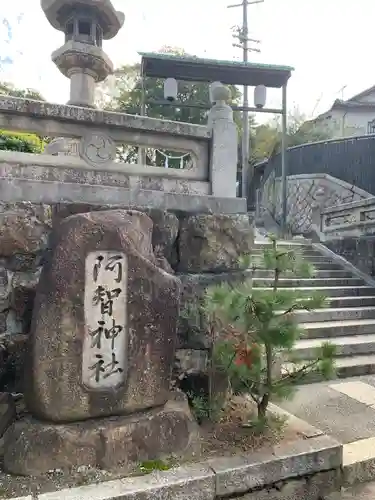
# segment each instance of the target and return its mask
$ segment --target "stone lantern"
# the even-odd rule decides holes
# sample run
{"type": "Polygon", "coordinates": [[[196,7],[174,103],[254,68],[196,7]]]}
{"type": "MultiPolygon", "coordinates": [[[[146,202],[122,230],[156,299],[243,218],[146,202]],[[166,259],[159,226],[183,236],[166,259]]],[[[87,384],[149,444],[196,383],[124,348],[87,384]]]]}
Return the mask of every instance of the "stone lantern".
{"type": "Polygon", "coordinates": [[[65,34],[65,44],[52,54],[52,59],[62,73],[71,80],[69,104],[86,107],[94,107],[94,96],[96,83],[102,81],[113,72],[112,62],[102,49],[102,41],[113,38],[121,28],[125,18],[123,13],[115,10],[110,0],[41,0],[41,6],[48,20],[53,27],[65,34]]]}

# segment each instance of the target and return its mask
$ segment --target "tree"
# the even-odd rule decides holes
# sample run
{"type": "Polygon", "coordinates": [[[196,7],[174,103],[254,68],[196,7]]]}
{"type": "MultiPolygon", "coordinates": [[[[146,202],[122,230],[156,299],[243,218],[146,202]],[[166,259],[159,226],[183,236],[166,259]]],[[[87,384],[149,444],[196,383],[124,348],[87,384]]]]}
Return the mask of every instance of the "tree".
{"type": "Polygon", "coordinates": [[[12,83],[6,82],[0,82],[0,94],[7,95],[14,97],[36,100],[44,101],[45,100],[40,93],[36,90],[28,88],[24,89],[19,89],[15,87],[12,83]]]}
{"type": "MultiPolygon", "coordinates": [[[[294,346],[304,331],[299,328],[296,312],[300,310],[313,310],[323,306],[326,301],[325,297],[318,294],[304,296],[297,290],[280,288],[279,281],[282,276],[289,277],[295,275],[306,277],[313,275],[313,268],[301,258],[294,251],[279,249],[275,238],[271,236],[271,249],[265,249],[261,261],[262,267],[268,270],[272,277],[272,285],[267,289],[258,289],[248,282],[235,287],[224,285],[207,290],[205,310],[215,331],[215,339],[213,351],[213,361],[217,369],[224,370],[227,374],[233,394],[245,394],[252,398],[256,405],[259,421],[265,422],[268,405],[272,397],[285,398],[292,390],[294,385],[312,374],[317,372],[326,378],[332,377],[333,367],[334,346],[325,342],[316,351],[316,357],[309,361],[303,362],[295,356],[294,346]],[[292,361],[292,366],[283,372],[274,369],[277,358],[292,361]]],[[[249,268],[250,261],[248,257],[243,257],[243,264],[249,268]]],[[[261,263],[257,262],[254,269],[261,263]]]]}
{"type": "MultiPolygon", "coordinates": [[[[140,64],[125,66],[116,71],[116,85],[111,88],[115,87],[114,96],[107,105],[107,109],[138,115],[142,115],[142,108],[143,92],[145,97],[145,115],[154,118],[185,122],[196,124],[207,124],[207,110],[194,108],[169,106],[151,103],[154,101],[164,101],[164,80],[146,77],[142,80],[140,74],[140,64]]],[[[178,101],[185,103],[189,102],[200,105],[209,105],[209,83],[179,82],[178,89],[178,101]]],[[[166,157],[160,151],[149,149],[147,152],[148,162],[155,165],[164,166],[166,157]]],[[[120,156],[123,161],[130,162],[136,161],[137,155],[137,147],[125,147],[120,152],[120,156]]],[[[164,47],[159,52],[189,57],[185,50],[172,47],[164,47]]],[[[232,103],[238,104],[240,97],[240,91],[234,86],[230,86],[232,103]]],[[[169,167],[180,168],[180,160],[170,161],[169,167]]],[[[241,123],[239,114],[235,113],[234,119],[238,125],[241,123]]],[[[163,151],[169,156],[178,155],[172,151],[163,151]]]]}
{"type": "MultiPolygon", "coordinates": [[[[0,150],[7,150],[30,153],[40,153],[44,148],[44,142],[40,137],[35,134],[33,134],[0,130],[0,150]]],[[[38,91],[31,89],[16,89],[13,84],[5,82],[0,82],[0,94],[28,99],[40,100],[44,100],[40,93],[38,91]]]]}
{"type": "MultiPolygon", "coordinates": [[[[280,152],[281,148],[281,128],[279,119],[274,119],[264,124],[251,127],[251,136],[250,140],[251,146],[251,161],[254,165],[280,152]]],[[[288,118],[287,141],[288,147],[330,139],[331,137],[330,131],[316,127],[313,122],[306,119],[305,115],[295,108],[288,118]]]]}

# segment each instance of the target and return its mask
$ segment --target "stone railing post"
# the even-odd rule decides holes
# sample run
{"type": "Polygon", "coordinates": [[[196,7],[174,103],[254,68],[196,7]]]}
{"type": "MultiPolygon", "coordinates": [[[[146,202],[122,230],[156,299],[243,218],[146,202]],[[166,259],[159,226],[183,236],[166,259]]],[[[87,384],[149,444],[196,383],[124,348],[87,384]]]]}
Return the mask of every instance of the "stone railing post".
{"type": "Polygon", "coordinates": [[[237,170],[238,148],[238,138],[236,126],[233,120],[233,112],[231,108],[227,103],[230,97],[230,92],[228,88],[223,85],[217,85],[212,87],[212,99],[214,103],[208,115],[208,125],[212,130],[212,146],[210,164],[211,194],[218,197],[236,197],[237,193],[237,170]]]}
{"type": "Polygon", "coordinates": [[[317,235],[320,240],[323,236],[322,220],[321,215],[322,210],[324,207],[325,196],[325,192],[323,188],[319,188],[316,192],[314,196],[314,200],[311,206],[312,210],[311,217],[311,225],[313,233],[317,235]]]}

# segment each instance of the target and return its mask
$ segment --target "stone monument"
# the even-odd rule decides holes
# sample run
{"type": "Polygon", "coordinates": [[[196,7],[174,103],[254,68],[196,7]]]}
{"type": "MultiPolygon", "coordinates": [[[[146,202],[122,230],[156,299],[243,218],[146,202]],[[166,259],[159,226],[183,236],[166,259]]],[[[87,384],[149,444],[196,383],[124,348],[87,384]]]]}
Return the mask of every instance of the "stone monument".
{"type": "Polygon", "coordinates": [[[197,451],[197,428],[186,401],[180,395],[170,396],[170,381],[175,351],[179,310],[180,280],[159,268],[152,249],[152,220],[145,214],[137,211],[109,210],[73,215],[63,220],[52,233],[50,254],[43,269],[37,291],[30,335],[30,351],[26,371],[26,402],[30,415],[16,421],[5,436],[5,468],[12,473],[24,475],[38,475],[55,468],[68,469],[83,465],[107,469],[121,465],[130,468],[141,461],[171,456],[189,456],[197,451]]]}
{"type": "MultiPolygon", "coordinates": [[[[70,469],[81,466],[110,469],[121,464],[126,470],[143,461],[173,456],[189,456],[197,452],[198,430],[185,398],[170,392],[172,368],[175,355],[181,282],[177,277],[160,268],[152,247],[152,220],[143,212],[123,210],[107,210],[71,215],[55,227],[50,239],[50,250],[39,281],[33,312],[26,372],[25,398],[29,414],[14,423],[6,433],[4,463],[6,470],[19,475],[40,475],[52,469],[70,469]]],[[[88,107],[93,107],[95,83],[105,78],[113,70],[110,61],[101,48],[102,39],[112,38],[123,25],[124,15],[116,11],[109,0],[41,0],[42,7],[51,25],[65,33],[67,43],[53,54],[53,59],[63,73],[71,79],[71,104],[88,107]]],[[[78,154],[87,162],[98,168],[113,160],[114,142],[105,136],[95,134],[81,139],[56,139],[46,148],[49,154],[78,154]]]]}

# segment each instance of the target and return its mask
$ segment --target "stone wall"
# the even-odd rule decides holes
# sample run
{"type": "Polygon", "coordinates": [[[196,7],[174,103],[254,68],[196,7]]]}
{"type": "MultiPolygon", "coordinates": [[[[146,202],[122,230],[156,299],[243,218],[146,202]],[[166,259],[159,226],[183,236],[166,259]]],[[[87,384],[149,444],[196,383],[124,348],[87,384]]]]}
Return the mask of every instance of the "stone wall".
{"type": "MultiPolygon", "coordinates": [[[[312,230],[312,208],[317,202],[324,208],[340,205],[369,198],[371,194],[353,185],[348,184],[340,179],[324,174],[306,174],[302,175],[288,176],[287,181],[287,225],[292,234],[309,234],[312,230]]],[[[281,179],[272,173],[268,178],[263,185],[259,202],[261,204],[256,208],[260,218],[264,218],[265,213],[271,214],[275,221],[280,222],[282,214],[281,187],[281,179]]]]}
{"type": "Polygon", "coordinates": [[[341,256],[347,260],[361,271],[370,276],[375,277],[375,235],[362,235],[358,237],[354,236],[349,236],[330,240],[324,242],[324,245],[334,252],[341,256]]]}
{"type": "MultiPolygon", "coordinates": [[[[153,236],[153,247],[160,267],[179,276],[183,285],[176,365],[176,376],[185,390],[189,391],[196,382],[202,388],[207,352],[210,342],[203,316],[198,307],[208,286],[226,281],[235,282],[244,278],[244,272],[238,269],[238,257],[249,250],[253,241],[253,223],[247,214],[229,215],[192,214],[181,212],[173,213],[155,209],[140,209],[148,214],[154,223],[153,236]],[[184,313],[188,308],[195,311],[193,315],[184,313]]],[[[0,367],[0,390],[22,391],[22,376],[23,354],[27,346],[27,335],[29,330],[36,288],[43,263],[48,251],[48,241],[51,228],[59,223],[61,219],[73,214],[116,207],[75,204],[39,205],[28,203],[7,204],[1,203],[0,211],[0,340],[8,348],[1,350],[2,356],[0,367]]]]}

